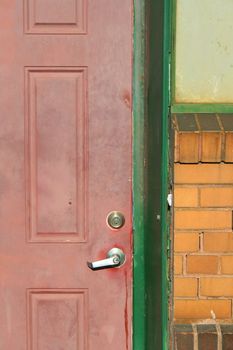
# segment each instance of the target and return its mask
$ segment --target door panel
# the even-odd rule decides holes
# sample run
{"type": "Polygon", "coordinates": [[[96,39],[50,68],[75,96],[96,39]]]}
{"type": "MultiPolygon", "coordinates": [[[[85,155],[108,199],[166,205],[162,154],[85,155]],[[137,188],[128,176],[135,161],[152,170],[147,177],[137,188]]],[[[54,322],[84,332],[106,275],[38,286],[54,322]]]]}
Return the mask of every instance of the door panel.
{"type": "Polygon", "coordinates": [[[11,1],[3,0],[0,4],[0,120],[0,340],[0,349],[39,350],[84,350],[131,349],[131,255],[132,226],[131,213],[131,133],[132,113],[131,109],[132,6],[131,0],[103,0],[39,0],[11,1]],[[126,263],[120,268],[93,271],[87,267],[87,262],[106,258],[107,252],[114,247],[121,248],[126,255],[126,263]],[[122,212],[125,217],[125,225],[119,229],[111,229],[107,223],[107,215],[114,210],[122,212]]]}
{"type": "Polygon", "coordinates": [[[26,105],[28,113],[26,117],[27,137],[25,146],[28,178],[26,191],[28,199],[28,230],[29,240],[60,242],[75,241],[80,242],[84,240],[86,235],[85,228],[85,212],[86,208],[85,197],[85,179],[88,175],[88,168],[85,169],[87,142],[85,135],[86,107],[86,96],[87,92],[85,68],[53,68],[38,68],[26,68],[25,76],[26,82],[26,105]]]}
{"type": "Polygon", "coordinates": [[[25,4],[25,11],[24,20],[25,32],[27,33],[64,34],[87,34],[87,0],[24,0],[25,4]]]}

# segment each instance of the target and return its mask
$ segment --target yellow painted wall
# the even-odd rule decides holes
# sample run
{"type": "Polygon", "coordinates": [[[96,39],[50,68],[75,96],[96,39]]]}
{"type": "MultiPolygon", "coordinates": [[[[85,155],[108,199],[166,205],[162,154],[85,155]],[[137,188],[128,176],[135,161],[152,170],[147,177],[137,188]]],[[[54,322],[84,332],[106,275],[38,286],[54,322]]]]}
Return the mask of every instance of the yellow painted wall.
{"type": "Polygon", "coordinates": [[[175,59],[175,103],[233,103],[233,0],[177,0],[176,17],[175,59]]]}

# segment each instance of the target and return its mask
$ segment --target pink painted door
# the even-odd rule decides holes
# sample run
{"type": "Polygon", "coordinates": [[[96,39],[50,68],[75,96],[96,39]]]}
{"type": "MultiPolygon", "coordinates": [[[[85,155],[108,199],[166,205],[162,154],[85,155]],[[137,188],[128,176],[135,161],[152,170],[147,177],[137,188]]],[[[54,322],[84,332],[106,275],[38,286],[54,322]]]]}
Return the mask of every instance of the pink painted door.
{"type": "Polygon", "coordinates": [[[131,199],[131,132],[132,4],[130,0],[0,0],[0,222],[0,350],[131,350],[131,242],[132,238],[131,199]],[[92,270],[87,266],[87,262],[106,258],[107,252],[115,247],[125,252],[126,262],[122,267],[92,270]],[[125,224],[120,229],[112,229],[107,223],[107,215],[116,209],[125,215],[125,224]]]}

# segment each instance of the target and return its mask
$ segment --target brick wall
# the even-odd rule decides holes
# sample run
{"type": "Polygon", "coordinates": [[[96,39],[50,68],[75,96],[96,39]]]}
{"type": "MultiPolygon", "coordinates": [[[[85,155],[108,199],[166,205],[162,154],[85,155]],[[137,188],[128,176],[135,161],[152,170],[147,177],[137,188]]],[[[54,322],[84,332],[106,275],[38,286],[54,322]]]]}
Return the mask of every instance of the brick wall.
{"type": "Polygon", "coordinates": [[[174,219],[174,318],[176,322],[198,322],[215,318],[221,322],[233,322],[233,239],[232,222],[233,200],[233,164],[222,163],[208,164],[201,163],[193,164],[184,164],[176,163],[174,174],[174,204],[175,208],[174,219]]]}

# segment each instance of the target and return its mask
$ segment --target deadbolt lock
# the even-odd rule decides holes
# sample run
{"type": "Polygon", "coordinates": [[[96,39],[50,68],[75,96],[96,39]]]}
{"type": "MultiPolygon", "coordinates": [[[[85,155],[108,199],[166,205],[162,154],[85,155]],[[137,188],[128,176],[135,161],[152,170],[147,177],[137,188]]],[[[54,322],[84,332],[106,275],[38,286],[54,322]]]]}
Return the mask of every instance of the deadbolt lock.
{"type": "Polygon", "coordinates": [[[114,229],[118,229],[124,226],[125,221],[125,217],[124,216],[121,212],[116,211],[112,211],[108,216],[107,221],[110,227],[114,229]]]}

